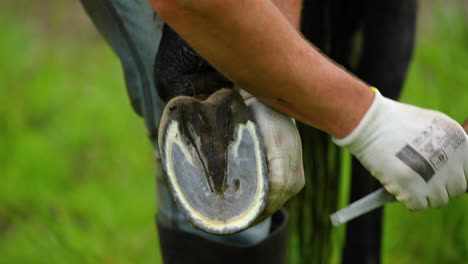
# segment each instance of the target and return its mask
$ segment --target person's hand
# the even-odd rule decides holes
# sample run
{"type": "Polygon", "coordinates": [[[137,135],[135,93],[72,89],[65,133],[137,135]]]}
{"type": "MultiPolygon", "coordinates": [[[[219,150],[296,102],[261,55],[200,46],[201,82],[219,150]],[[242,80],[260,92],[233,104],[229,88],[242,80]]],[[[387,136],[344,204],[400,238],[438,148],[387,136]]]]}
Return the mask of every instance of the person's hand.
{"type": "Polygon", "coordinates": [[[305,182],[302,157],[302,148],[300,136],[293,119],[268,107],[251,95],[244,91],[240,91],[246,105],[248,106],[255,118],[263,139],[269,174],[269,192],[266,204],[263,213],[259,216],[260,220],[272,214],[281,208],[285,202],[300,191],[303,187],[305,182]]]}
{"type": "Polygon", "coordinates": [[[373,176],[379,180],[389,192],[396,196],[398,200],[404,202],[407,208],[411,210],[421,210],[428,207],[440,207],[446,204],[450,198],[463,194],[467,188],[468,162],[468,145],[467,136],[462,127],[455,121],[443,113],[397,102],[382,96],[379,92],[375,90],[375,98],[370,108],[353,132],[344,138],[340,139],[334,138],[335,143],[350,150],[370,172],[373,176]]]}

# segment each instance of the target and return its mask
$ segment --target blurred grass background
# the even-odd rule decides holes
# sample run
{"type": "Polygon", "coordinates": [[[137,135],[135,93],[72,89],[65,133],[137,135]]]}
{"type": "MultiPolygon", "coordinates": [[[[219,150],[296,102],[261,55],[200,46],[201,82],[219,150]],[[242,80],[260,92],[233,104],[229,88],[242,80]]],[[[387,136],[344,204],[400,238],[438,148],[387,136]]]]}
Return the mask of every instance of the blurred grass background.
{"type": "MultiPolygon", "coordinates": [[[[127,98],[119,62],[98,34],[76,0],[70,1],[48,0],[44,1],[2,0],[0,5],[0,263],[161,263],[154,224],[155,200],[154,164],[151,150],[142,121],[132,111],[127,98]]],[[[417,46],[402,101],[443,111],[461,122],[468,114],[468,1],[422,1],[419,21],[417,46]]],[[[400,203],[386,207],[383,263],[466,263],[468,256],[468,196],[451,201],[445,208],[410,214],[400,203]]],[[[340,227],[334,234],[336,251],[341,247],[344,227],[340,227]]],[[[340,256],[336,252],[334,262],[338,262],[340,256]]],[[[346,194],[346,183],[342,189],[346,194]]]]}

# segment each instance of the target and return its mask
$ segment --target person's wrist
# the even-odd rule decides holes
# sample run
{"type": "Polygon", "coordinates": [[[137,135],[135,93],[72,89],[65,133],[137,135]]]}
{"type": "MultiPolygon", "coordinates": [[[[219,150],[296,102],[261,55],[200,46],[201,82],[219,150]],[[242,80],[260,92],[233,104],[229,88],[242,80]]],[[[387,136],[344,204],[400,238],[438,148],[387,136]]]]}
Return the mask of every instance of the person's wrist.
{"type": "Polygon", "coordinates": [[[371,108],[372,105],[375,100],[375,93],[379,93],[377,89],[373,87],[367,87],[359,92],[362,93],[357,97],[358,99],[349,106],[340,110],[342,112],[339,116],[339,119],[336,121],[334,130],[330,129],[329,132],[334,139],[342,139],[352,134],[361,123],[364,118],[371,108]]]}
{"type": "Polygon", "coordinates": [[[343,147],[347,147],[351,146],[354,142],[359,141],[360,138],[367,137],[367,133],[374,130],[371,126],[377,123],[376,121],[379,117],[379,113],[384,103],[384,98],[377,89],[373,88],[372,89],[374,95],[370,104],[366,111],[359,120],[354,126],[345,136],[341,137],[333,136],[332,138],[333,142],[339,146],[343,147]]]}

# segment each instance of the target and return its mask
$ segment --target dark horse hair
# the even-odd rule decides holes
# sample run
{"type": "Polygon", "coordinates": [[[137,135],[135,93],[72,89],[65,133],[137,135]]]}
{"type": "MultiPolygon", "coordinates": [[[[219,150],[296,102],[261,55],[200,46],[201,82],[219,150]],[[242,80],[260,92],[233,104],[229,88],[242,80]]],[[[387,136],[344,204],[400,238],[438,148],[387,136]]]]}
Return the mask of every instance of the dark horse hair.
{"type": "MultiPolygon", "coordinates": [[[[417,0],[401,0],[383,1],[361,0],[350,1],[342,0],[304,0],[301,29],[302,34],[325,54],[370,85],[377,87],[384,96],[397,100],[404,84],[414,47],[417,6],[417,0]]],[[[331,229],[329,214],[336,211],[341,160],[341,156],[336,146],[330,142],[328,135],[302,124],[298,124],[303,144],[304,163],[306,172],[306,185],[303,191],[289,203],[293,230],[291,237],[295,246],[290,248],[290,254],[295,255],[303,263],[328,263],[331,256],[332,243],[330,235],[331,229]]],[[[353,263],[374,264],[380,263],[382,227],[382,208],[348,223],[344,249],[341,263],[349,264],[353,263]]],[[[350,202],[358,199],[381,187],[354,157],[352,163],[352,172],[350,202]]]]}

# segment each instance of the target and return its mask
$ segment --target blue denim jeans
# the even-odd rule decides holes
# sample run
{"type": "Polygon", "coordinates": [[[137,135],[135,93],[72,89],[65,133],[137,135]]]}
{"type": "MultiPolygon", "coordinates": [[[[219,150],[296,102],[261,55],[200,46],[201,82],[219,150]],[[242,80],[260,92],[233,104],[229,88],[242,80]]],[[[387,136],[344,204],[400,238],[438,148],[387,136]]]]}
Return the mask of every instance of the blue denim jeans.
{"type": "MultiPolygon", "coordinates": [[[[156,13],[147,0],[81,0],[86,11],[100,32],[120,59],[123,68],[127,90],[131,104],[136,113],[144,118],[148,133],[155,150],[156,162],[160,161],[158,151],[157,137],[158,125],[164,106],[156,91],[154,84],[153,67],[154,60],[157,53],[164,23],[156,13]]],[[[271,223],[270,218],[259,224],[240,233],[228,236],[217,236],[193,229],[173,201],[165,180],[163,171],[160,167],[156,173],[157,181],[157,196],[158,216],[160,220],[183,231],[193,233],[211,240],[243,244],[252,244],[260,242],[268,236],[271,223]]]]}

